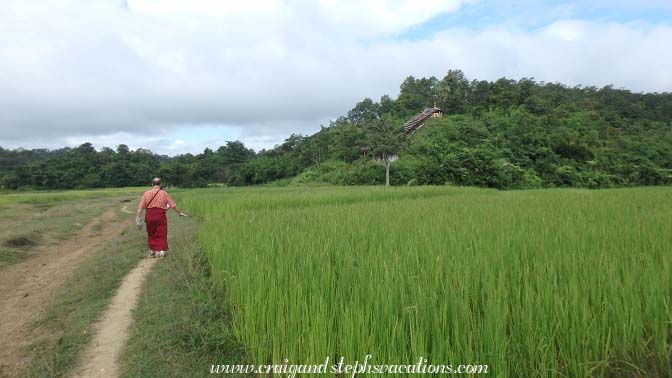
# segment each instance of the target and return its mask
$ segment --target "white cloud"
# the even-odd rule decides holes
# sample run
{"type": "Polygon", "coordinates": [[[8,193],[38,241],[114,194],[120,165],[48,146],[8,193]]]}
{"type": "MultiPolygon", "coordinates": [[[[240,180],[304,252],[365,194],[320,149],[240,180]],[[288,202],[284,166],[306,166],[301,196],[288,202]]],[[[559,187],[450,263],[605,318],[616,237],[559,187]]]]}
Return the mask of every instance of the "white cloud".
{"type": "Polygon", "coordinates": [[[672,91],[672,52],[665,47],[672,38],[672,26],[660,24],[594,22],[563,18],[537,30],[516,29],[505,23],[476,30],[454,28],[442,31],[428,40],[406,41],[393,37],[444,12],[458,12],[464,0],[287,1],[141,0],[118,1],[58,0],[3,0],[0,4],[0,146],[55,147],[87,140],[103,146],[140,141],[153,150],[168,153],[223,144],[226,139],[208,138],[194,142],[183,136],[175,138],[176,129],[183,135],[188,127],[219,125],[228,131],[223,137],[237,136],[253,148],[271,147],[290,134],[314,132],[329,119],[344,113],[365,96],[377,98],[384,94],[395,95],[404,76],[441,76],[449,69],[463,69],[470,78],[495,79],[504,76],[515,78],[535,76],[538,80],[600,86],[612,83],[639,91],[672,91]]]}
{"type": "Polygon", "coordinates": [[[577,42],[584,38],[586,30],[590,25],[586,22],[573,20],[563,20],[561,21],[556,21],[544,29],[544,35],[552,39],[556,38],[563,41],[577,42]]]}

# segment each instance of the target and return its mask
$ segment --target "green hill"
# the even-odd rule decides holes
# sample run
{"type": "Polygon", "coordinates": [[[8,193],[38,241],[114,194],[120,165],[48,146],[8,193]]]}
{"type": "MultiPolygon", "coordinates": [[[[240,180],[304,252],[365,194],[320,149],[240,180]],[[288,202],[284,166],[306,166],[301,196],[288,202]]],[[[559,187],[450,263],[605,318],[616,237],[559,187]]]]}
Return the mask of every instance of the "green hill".
{"type": "Polygon", "coordinates": [[[0,150],[0,188],[11,189],[31,187],[35,189],[109,187],[142,185],[158,174],[168,183],[182,187],[204,186],[211,182],[229,185],[253,185],[271,183],[302,185],[325,183],[343,185],[380,184],[385,180],[384,160],[391,160],[390,177],[392,185],[435,184],[471,185],[496,188],[579,187],[597,188],[644,185],[666,185],[672,183],[672,93],[635,93],[625,89],[566,86],[558,83],[540,83],[526,77],[517,81],[503,78],[493,82],[466,79],[462,71],[449,71],[443,79],[408,77],[401,85],[397,99],[383,95],[377,102],[367,98],[355,105],[349,112],[311,136],[293,134],[273,149],[254,152],[238,141],[228,142],[215,151],[208,149],[199,155],[159,156],[146,150],[130,151],[123,144],[115,150],[106,148],[98,152],[88,144],[54,153],[0,150]],[[402,137],[402,124],[431,105],[444,109],[444,117],[432,119],[409,137],[402,137]]]}

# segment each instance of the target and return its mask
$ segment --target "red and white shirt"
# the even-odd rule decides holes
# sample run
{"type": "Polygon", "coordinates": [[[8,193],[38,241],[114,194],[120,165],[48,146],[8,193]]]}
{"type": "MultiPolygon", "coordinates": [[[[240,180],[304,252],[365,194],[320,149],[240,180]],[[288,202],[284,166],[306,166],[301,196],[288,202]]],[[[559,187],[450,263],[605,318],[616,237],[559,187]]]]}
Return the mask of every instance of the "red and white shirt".
{"type": "Polygon", "coordinates": [[[138,205],[138,209],[151,208],[162,208],[164,209],[173,208],[177,207],[174,201],[167,192],[157,188],[153,188],[153,189],[146,191],[143,195],[138,205]]]}

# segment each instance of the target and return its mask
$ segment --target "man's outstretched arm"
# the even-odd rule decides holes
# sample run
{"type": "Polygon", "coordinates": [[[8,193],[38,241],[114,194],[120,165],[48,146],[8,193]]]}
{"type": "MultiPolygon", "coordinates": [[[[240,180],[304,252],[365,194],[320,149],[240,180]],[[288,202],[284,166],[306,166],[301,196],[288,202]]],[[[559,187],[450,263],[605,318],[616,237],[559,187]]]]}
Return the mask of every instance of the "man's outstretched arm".
{"type": "Polygon", "coordinates": [[[180,215],[178,216],[185,217],[189,215],[185,213],[180,210],[179,210],[175,207],[171,207],[180,215]]]}
{"type": "Polygon", "coordinates": [[[178,209],[175,202],[170,195],[167,195],[168,205],[168,206],[174,210],[182,217],[186,217],[187,215],[187,214],[178,209]]]}

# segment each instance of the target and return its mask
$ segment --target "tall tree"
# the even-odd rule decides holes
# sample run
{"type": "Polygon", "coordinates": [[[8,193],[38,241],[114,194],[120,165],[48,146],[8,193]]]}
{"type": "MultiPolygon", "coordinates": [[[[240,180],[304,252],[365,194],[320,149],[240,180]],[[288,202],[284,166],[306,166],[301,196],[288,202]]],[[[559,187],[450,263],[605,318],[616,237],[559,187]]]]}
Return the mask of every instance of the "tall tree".
{"type": "Polygon", "coordinates": [[[385,186],[390,186],[390,166],[392,161],[397,158],[400,149],[404,140],[403,130],[400,125],[397,125],[390,116],[385,116],[373,121],[366,128],[368,141],[371,153],[374,157],[380,160],[385,167],[385,186]]]}
{"type": "Polygon", "coordinates": [[[470,89],[469,87],[469,83],[466,79],[463,72],[459,70],[450,70],[444,78],[436,84],[436,93],[437,105],[443,109],[446,113],[455,114],[466,112],[468,94],[470,89]]]}

